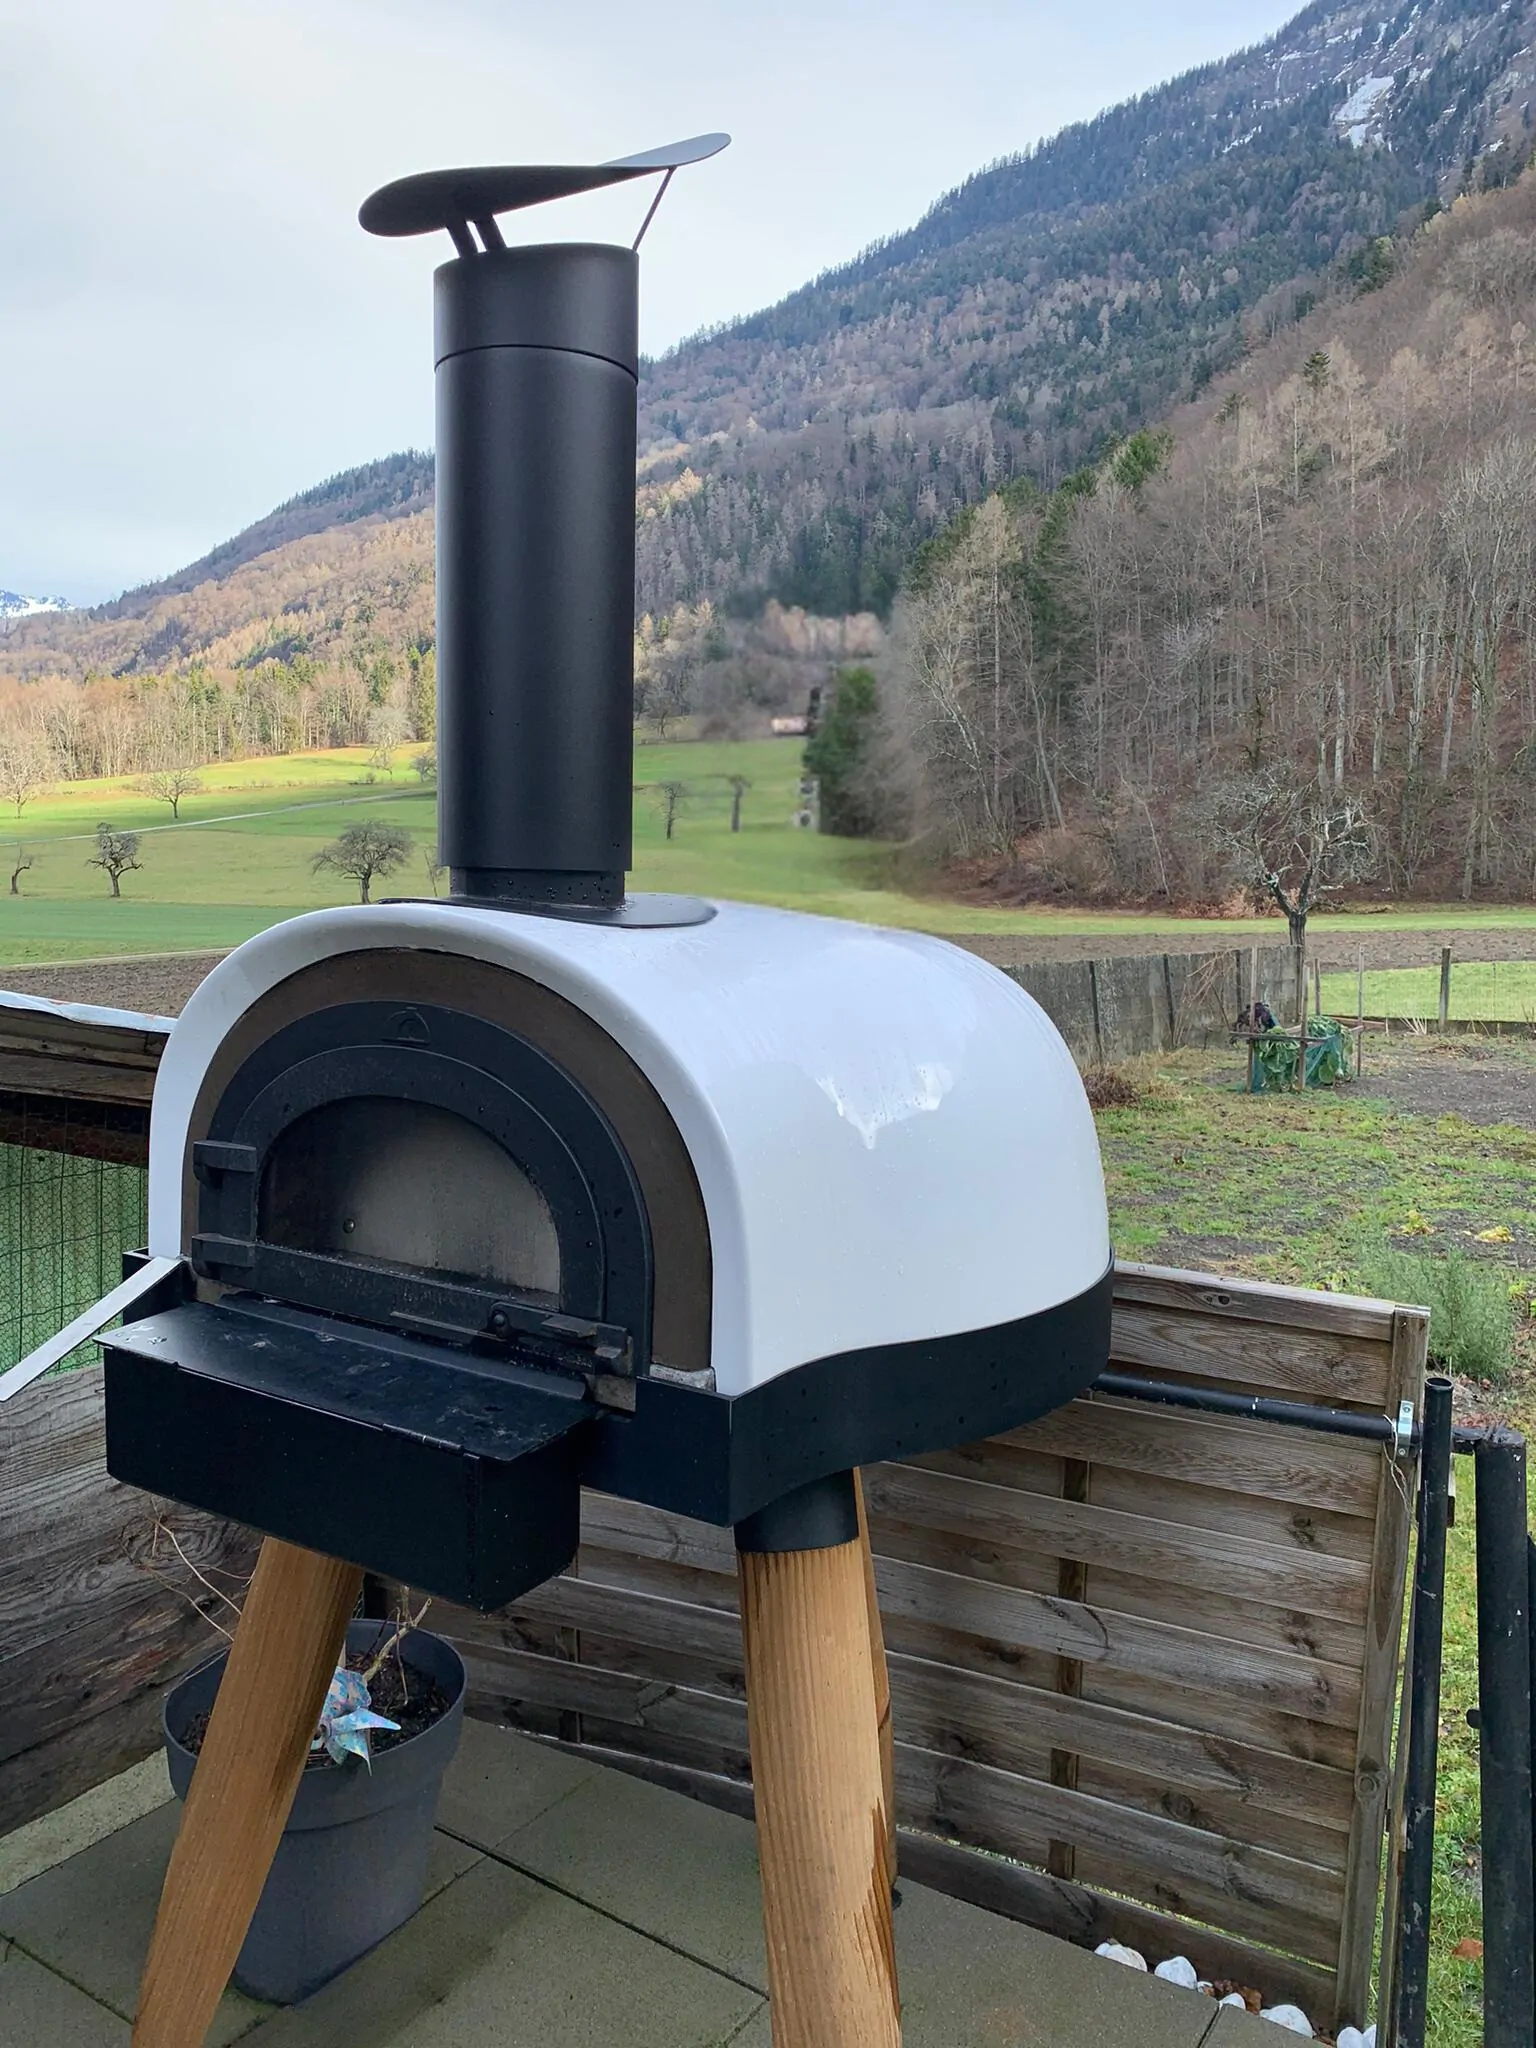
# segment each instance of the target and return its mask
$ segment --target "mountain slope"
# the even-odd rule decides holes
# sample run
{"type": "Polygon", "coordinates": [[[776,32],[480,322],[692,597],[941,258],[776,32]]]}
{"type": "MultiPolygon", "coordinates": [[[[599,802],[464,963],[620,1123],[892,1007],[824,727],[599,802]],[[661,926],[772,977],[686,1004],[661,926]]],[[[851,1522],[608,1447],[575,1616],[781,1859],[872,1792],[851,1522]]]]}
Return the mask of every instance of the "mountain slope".
{"type": "Polygon", "coordinates": [[[642,545],[641,603],[775,594],[822,609],[883,608],[915,541],[1000,478],[1028,470],[1048,482],[1114,434],[1129,431],[1241,353],[1247,338],[1305,310],[1318,272],[1368,249],[1411,208],[1476,176],[1500,182],[1530,155],[1536,7],[1531,0],[1423,0],[1383,21],[1376,6],[1322,0],[1264,45],[1176,80],[970,179],[913,228],[751,318],[687,344],[649,369],[642,402],[642,440],[655,484],[695,479],[642,545]]]}
{"type": "MultiPolygon", "coordinates": [[[[645,365],[641,393],[638,609],[658,616],[707,599],[721,611],[754,614],[770,596],[821,614],[884,613],[918,545],[1002,480],[1027,473],[1047,484],[1186,396],[1329,293],[1345,296],[1391,270],[1388,236],[1464,185],[1506,182],[1530,155],[1536,74],[1536,0],[1420,0],[1385,17],[1365,0],[1318,0],[1267,43],[1184,76],[970,178],[913,227],[770,307],[645,365]]],[[[315,486],[178,574],[90,612],[14,622],[0,664],[16,675],[148,672],[200,660],[222,668],[294,656],[331,662],[383,637],[403,648],[430,637],[430,458],[407,451],[315,486]]]]}

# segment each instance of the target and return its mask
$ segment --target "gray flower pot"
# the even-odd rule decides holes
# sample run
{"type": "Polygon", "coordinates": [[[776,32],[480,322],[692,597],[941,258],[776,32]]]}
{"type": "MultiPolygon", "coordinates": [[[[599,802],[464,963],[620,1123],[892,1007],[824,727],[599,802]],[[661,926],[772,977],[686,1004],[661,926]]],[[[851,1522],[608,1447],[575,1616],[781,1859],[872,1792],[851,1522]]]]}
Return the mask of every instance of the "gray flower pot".
{"type": "MultiPolygon", "coordinates": [[[[426,1632],[413,1631],[401,1647],[406,1666],[436,1680],[453,1704],[432,1727],[374,1757],[371,1770],[359,1759],[303,1775],[283,1837],[234,1971],[236,1987],[259,1999],[286,2005],[309,1995],[404,1923],[421,1904],[441,1782],[458,1745],[464,1712],[465,1671],[451,1645],[426,1632]]],[[[162,1727],[174,1793],[184,1800],[198,1759],[180,1740],[195,1717],[211,1708],[227,1661],[223,1655],[182,1680],[166,1697],[162,1727]]],[[[348,1650],[367,1650],[379,1637],[378,1621],[356,1621],[349,1625],[348,1650]]]]}

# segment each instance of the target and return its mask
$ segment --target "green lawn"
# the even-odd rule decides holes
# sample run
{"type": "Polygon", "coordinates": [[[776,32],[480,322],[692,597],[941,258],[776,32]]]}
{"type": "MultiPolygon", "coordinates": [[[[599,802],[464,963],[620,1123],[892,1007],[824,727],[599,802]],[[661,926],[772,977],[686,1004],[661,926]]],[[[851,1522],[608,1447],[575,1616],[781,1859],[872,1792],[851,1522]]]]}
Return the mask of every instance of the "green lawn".
{"type": "MultiPolygon", "coordinates": [[[[1536,961],[1457,962],[1453,960],[1449,1015],[1454,1020],[1484,1020],[1536,1024],[1536,961]]],[[[1364,1005],[1366,1016],[1412,1019],[1438,1018],[1440,974],[1438,963],[1424,967],[1369,971],[1364,975],[1364,1005]]],[[[1355,973],[1324,973],[1322,977],[1323,1009],[1333,1015],[1355,1016],[1359,994],[1355,973]]]]}
{"type": "MultiPolygon", "coordinates": [[[[203,771],[203,791],[182,801],[182,822],[172,825],[168,806],[134,790],[131,777],[71,784],[3,823],[0,856],[21,845],[34,857],[16,898],[3,893],[10,863],[0,873],[0,964],[225,947],[296,911],[349,899],[348,884],[310,870],[312,856],[348,823],[374,815],[409,829],[421,855],[377,893],[429,893],[426,857],[435,844],[435,798],[415,777],[406,748],[390,774],[370,769],[364,749],[226,763],[203,771]],[[98,821],[142,832],[141,870],[124,876],[122,900],[112,900],[103,873],[88,865],[98,821]]],[[[1189,929],[1188,919],[1111,912],[995,909],[910,893],[889,882],[889,849],[807,833],[794,827],[801,749],[789,741],[683,742],[638,745],[635,756],[635,886],[737,898],[939,932],[1159,934],[1189,929]],[[651,786],[670,779],[686,783],[687,793],[669,843],[651,786]],[[749,777],[740,833],[729,831],[731,773],[749,777]]],[[[1421,908],[1371,914],[1371,928],[1536,926],[1536,909],[1421,908]]],[[[1276,919],[1211,922],[1214,941],[1283,937],[1276,919]]]]}

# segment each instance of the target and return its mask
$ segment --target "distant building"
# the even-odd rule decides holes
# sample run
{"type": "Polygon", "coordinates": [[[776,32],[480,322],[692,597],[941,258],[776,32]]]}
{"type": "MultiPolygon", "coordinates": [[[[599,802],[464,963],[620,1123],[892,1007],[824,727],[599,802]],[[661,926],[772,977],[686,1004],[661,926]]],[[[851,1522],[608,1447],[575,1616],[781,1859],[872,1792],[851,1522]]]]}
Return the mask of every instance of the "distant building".
{"type": "Polygon", "coordinates": [[[803,737],[807,735],[810,729],[810,721],[806,715],[776,716],[770,720],[771,731],[774,736],[790,736],[803,737]]]}

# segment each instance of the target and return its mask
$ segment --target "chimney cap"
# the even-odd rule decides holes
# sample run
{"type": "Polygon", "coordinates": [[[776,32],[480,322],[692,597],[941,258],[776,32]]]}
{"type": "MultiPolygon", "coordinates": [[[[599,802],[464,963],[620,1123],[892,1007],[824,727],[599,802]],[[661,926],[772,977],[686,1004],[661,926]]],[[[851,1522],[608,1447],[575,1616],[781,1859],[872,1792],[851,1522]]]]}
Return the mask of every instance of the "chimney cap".
{"type": "MultiPolygon", "coordinates": [[[[709,133],[598,165],[533,165],[461,168],[426,172],[395,181],[374,192],[360,207],[359,222],[367,232],[386,237],[406,237],[446,229],[458,244],[470,221],[479,226],[506,212],[660,172],[668,173],[715,155],[730,143],[728,134],[709,133]]],[[[480,228],[488,247],[501,238],[488,235],[480,228]]]]}

